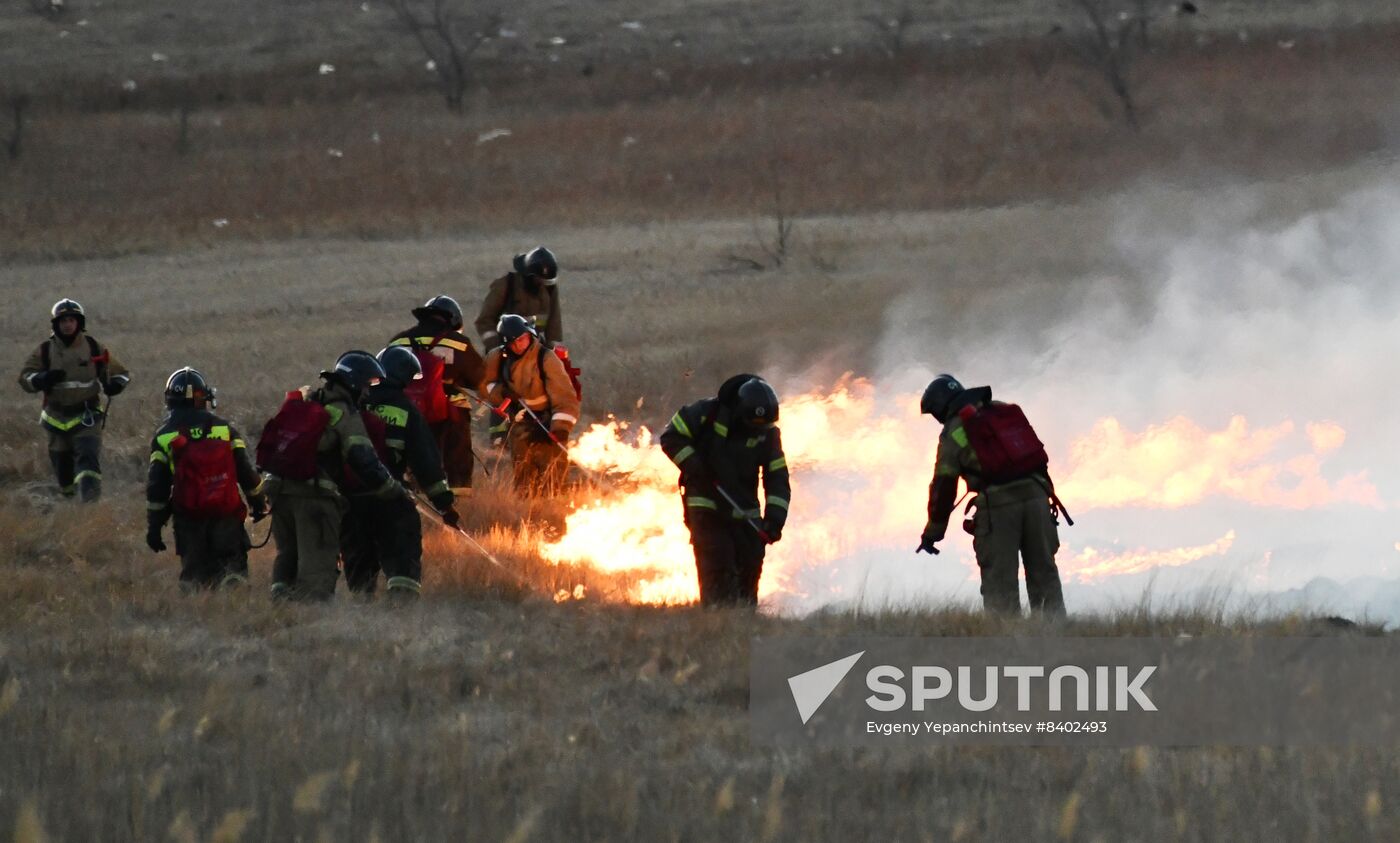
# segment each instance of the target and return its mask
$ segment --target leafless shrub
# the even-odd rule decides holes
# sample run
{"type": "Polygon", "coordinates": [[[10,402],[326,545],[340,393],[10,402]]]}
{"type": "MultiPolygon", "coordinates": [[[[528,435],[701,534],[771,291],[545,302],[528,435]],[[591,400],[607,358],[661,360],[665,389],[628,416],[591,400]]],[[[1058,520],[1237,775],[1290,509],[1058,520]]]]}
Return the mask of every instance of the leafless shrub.
{"type": "Polygon", "coordinates": [[[18,94],[11,97],[7,104],[12,116],[12,128],[10,136],[6,143],[8,157],[13,161],[21,156],[24,125],[24,115],[30,104],[28,95],[18,94]]]}
{"type": "Polygon", "coordinates": [[[907,37],[909,28],[914,22],[914,13],[909,3],[904,3],[891,11],[863,15],[861,20],[873,29],[878,40],[881,49],[890,59],[899,56],[907,46],[907,37]]]}
{"type": "Polygon", "coordinates": [[[1051,34],[1061,38],[1072,55],[1084,66],[1099,75],[1108,86],[1118,103],[1124,122],[1134,130],[1140,129],[1140,114],[1132,71],[1135,61],[1149,46],[1150,13],[1146,0],[1132,0],[1131,4],[1119,0],[1070,0],[1070,5],[1083,16],[1082,26],[1072,28],[1056,27],[1051,34]]]}
{"type": "Polygon", "coordinates": [[[437,76],[441,93],[448,108],[456,113],[463,110],[464,96],[472,78],[471,59],[480,47],[490,40],[502,21],[500,12],[494,8],[481,8],[467,0],[388,0],[398,22],[417,40],[437,76]]]}

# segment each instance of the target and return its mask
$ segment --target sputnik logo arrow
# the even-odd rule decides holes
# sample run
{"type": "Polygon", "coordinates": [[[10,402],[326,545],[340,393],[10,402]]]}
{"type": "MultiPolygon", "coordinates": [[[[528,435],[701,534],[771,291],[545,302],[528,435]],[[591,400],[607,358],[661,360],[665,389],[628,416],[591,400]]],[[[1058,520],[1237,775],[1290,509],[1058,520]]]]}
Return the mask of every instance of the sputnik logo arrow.
{"type": "Polygon", "coordinates": [[[866,651],[862,651],[789,678],[788,683],[803,724],[806,724],[840,683],[866,651]]]}

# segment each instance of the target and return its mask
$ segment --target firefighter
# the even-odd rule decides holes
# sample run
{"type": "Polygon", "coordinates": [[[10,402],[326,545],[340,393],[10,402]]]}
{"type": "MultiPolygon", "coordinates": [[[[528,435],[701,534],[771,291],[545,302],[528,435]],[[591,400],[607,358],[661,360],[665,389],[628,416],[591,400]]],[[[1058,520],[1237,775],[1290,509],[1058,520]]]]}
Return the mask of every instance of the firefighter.
{"type": "Polygon", "coordinates": [[[454,298],[439,294],[411,312],[419,323],[393,337],[388,345],[411,347],[420,360],[425,378],[411,385],[408,392],[428,422],[442,456],[448,483],[456,497],[470,496],[474,466],[471,433],[471,406],[467,391],[480,393],[484,372],[484,361],[463,331],[463,312],[454,298]]]}
{"type": "MultiPolygon", "coordinates": [[[[347,585],[352,593],[373,594],[381,569],[387,578],[387,590],[391,599],[417,597],[421,591],[421,525],[414,501],[407,496],[384,502],[365,494],[351,494],[342,529],[342,555],[347,585]]],[[[362,408],[383,422],[388,469],[401,484],[410,468],[415,482],[449,526],[457,527],[459,519],[434,438],[424,417],[403,389],[423,376],[418,358],[408,348],[393,345],[381,351],[377,358],[385,372],[385,380],[370,388],[362,408]]]]}
{"type": "Polygon", "coordinates": [[[533,496],[553,493],[562,486],[568,467],[567,445],[569,436],[578,419],[580,402],[564,362],[540,341],[535,329],[523,316],[508,313],[499,320],[497,331],[506,343],[489,353],[486,362],[486,390],[488,399],[498,408],[498,415],[510,421],[508,436],[517,491],[533,496]]]}
{"type": "Polygon", "coordinates": [[[497,327],[500,319],[507,314],[521,315],[533,324],[546,344],[554,345],[564,341],[557,284],[558,265],[554,254],[542,245],[512,258],[513,270],[491,282],[475,323],[485,349],[489,352],[505,343],[497,327]]]}
{"type": "Polygon", "coordinates": [[[257,450],[258,464],[268,476],[264,485],[272,503],[272,535],[278,547],[273,569],[272,597],[326,601],[335,595],[342,517],[347,506],[342,490],[349,477],[380,501],[389,505],[408,494],[379,459],[358,410],[369,389],[385,377],[376,357],[360,350],[343,353],[331,370],[320,372],[325,384],[317,390],[308,386],[290,394],[279,413],[265,427],[257,450]]]}
{"type": "Polygon", "coordinates": [[[29,393],[42,393],[41,425],[47,434],[49,456],[62,494],[69,498],[80,492],[82,502],[93,502],[101,496],[101,478],[100,455],[105,413],[99,397],[104,392],[109,398],[122,393],[129,381],[129,371],[98,341],[86,333],[85,311],[79,302],[65,298],[54,304],[51,311],[52,334],[27,358],[19,378],[20,386],[29,393]]]}
{"type": "Polygon", "coordinates": [[[164,394],[168,411],[152,439],[146,490],[148,517],[146,543],[156,554],[167,549],[161,531],[174,514],[175,553],[181,558],[180,585],[186,591],[247,584],[247,552],[251,546],[243,521],[250,508],[255,522],[267,515],[267,501],[261,490],[262,482],[240,434],[229,422],[211,412],[217,405],[214,390],[199,371],[186,367],[169,375],[164,394]]]}
{"type": "MultiPolygon", "coordinates": [[[[562,323],[557,283],[558,267],[554,254],[542,245],[513,257],[513,270],[491,282],[475,323],[475,327],[487,352],[501,346],[503,341],[497,329],[498,321],[506,314],[522,315],[532,323],[547,345],[561,345],[563,340],[562,323]]],[[[491,442],[497,446],[504,445],[509,420],[497,419],[490,429],[491,442]]]]}
{"type": "Polygon", "coordinates": [[[680,468],[685,517],[694,550],[702,605],[756,605],[766,544],[780,541],[791,501],[789,477],[778,426],[779,404],[773,388],[757,375],[741,374],[727,380],[715,398],[706,398],[679,409],[662,433],[659,441],[664,452],[680,468]],[[761,474],[766,503],[761,510],[757,493],[761,474]]]}
{"type": "Polygon", "coordinates": [[[1054,616],[1064,616],[1065,606],[1055,555],[1059,547],[1056,511],[1063,512],[1050,480],[1044,450],[1017,407],[993,400],[990,387],[966,388],[952,375],[941,374],[930,383],[922,396],[920,409],[943,425],[938,445],[934,475],[929,491],[928,518],[918,550],[936,554],[935,544],[945,537],[948,520],[956,504],[959,477],[974,496],[969,506],[976,511],[963,525],[973,536],[974,549],[981,574],[981,593],[986,611],[1019,614],[1018,558],[1025,568],[1026,588],[1031,610],[1054,616]],[[974,416],[987,408],[1013,409],[1012,422],[1002,427],[978,423],[974,416]],[[986,442],[992,440],[980,457],[973,438],[986,442]],[[996,477],[983,467],[993,464],[1014,466],[996,469],[996,477]]]}

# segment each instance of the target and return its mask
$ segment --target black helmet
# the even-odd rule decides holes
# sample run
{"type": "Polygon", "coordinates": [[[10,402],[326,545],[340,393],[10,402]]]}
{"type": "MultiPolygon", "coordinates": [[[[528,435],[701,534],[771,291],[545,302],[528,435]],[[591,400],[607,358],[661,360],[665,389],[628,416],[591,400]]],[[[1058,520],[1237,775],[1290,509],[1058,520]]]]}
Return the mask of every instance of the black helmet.
{"type": "Polygon", "coordinates": [[[422,366],[416,354],[404,346],[391,346],[381,350],[376,358],[384,371],[386,381],[394,387],[403,388],[411,382],[422,378],[422,366]]]}
{"type": "Polygon", "coordinates": [[[190,367],[184,367],[172,373],[167,380],[164,391],[165,403],[169,408],[184,407],[199,409],[212,408],[217,406],[215,391],[200,372],[190,367]]]}
{"type": "Polygon", "coordinates": [[[60,318],[66,316],[73,316],[77,318],[79,331],[85,330],[85,312],[81,304],[72,299],[64,298],[55,303],[51,310],[51,322],[54,332],[57,333],[57,323],[60,318]]]}
{"type": "Polygon", "coordinates": [[[521,336],[527,334],[538,338],[538,334],[530,321],[520,315],[512,314],[506,314],[499,319],[496,330],[501,337],[503,343],[508,349],[510,344],[521,336]]]}
{"type": "Polygon", "coordinates": [[[346,352],[338,358],[332,370],[321,372],[321,377],[331,382],[343,384],[357,397],[362,396],[369,388],[378,384],[385,379],[385,372],[377,360],[367,352],[356,350],[346,352]]]}
{"type": "Polygon", "coordinates": [[[464,324],[463,314],[459,305],[452,297],[445,295],[438,295],[428,300],[423,306],[413,309],[412,315],[419,320],[434,318],[447,321],[451,329],[460,331],[464,324]]]}
{"type": "Polygon", "coordinates": [[[533,250],[514,256],[513,263],[514,270],[523,276],[533,276],[544,280],[548,282],[556,279],[558,274],[558,265],[554,254],[548,249],[542,246],[537,246],[533,250]]]}
{"type": "Polygon", "coordinates": [[[777,396],[772,387],[760,377],[753,377],[738,388],[735,409],[741,422],[751,428],[764,428],[774,426],[779,421],[779,404],[777,396]]]}
{"type": "Polygon", "coordinates": [[[930,414],[941,423],[946,422],[949,411],[955,397],[964,391],[964,386],[953,376],[949,374],[940,374],[927,386],[923,394],[920,405],[921,414],[930,414]]]}

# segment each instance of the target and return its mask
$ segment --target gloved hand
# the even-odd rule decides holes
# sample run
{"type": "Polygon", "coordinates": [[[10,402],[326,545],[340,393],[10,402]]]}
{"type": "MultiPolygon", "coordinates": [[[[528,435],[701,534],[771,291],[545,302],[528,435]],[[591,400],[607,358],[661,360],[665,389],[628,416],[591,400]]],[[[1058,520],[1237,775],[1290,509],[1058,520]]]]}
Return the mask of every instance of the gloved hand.
{"type": "Polygon", "coordinates": [[[40,391],[47,392],[57,384],[64,381],[67,377],[66,370],[58,369],[51,369],[38,373],[33,376],[30,381],[33,386],[40,391]]]}
{"type": "Polygon", "coordinates": [[[558,426],[553,426],[550,431],[550,436],[559,444],[567,446],[569,431],[565,428],[558,426]]]}
{"type": "Polygon", "coordinates": [[[932,555],[937,555],[941,552],[935,545],[935,541],[928,537],[922,537],[919,545],[916,549],[916,554],[920,552],[926,552],[932,555]]]}
{"type": "Polygon", "coordinates": [[[267,500],[265,496],[259,495],[250,499],[250,512],[253,523],[259,522],[269,515],[267,500]]]}
{"type": "Polygon", "coordinates": [[[108,380],[102,384],[103,391],[108,397],[119,395],[125,388],[129,379],[122,376],[117,376],[108,380]]]}
{"type": "Polygon", "coordinates": [[[769,543],[777,543],[781,538],[784,524],[777,519],[770,517],[765,517],[762,522],[763,531],[767,534],[769,543]]]}
{"type": "Polygon", "coordinates": [[[440,514],[444,523],[448,526],[456,529],[460,529],[460,515],[450,503],[446,508],[441,510],[440,514]]]}
{"type": "Polygon", "coordinates": [[[148,525],[146,537],[146,544],[153,552],[158,553],[165,551],[167,547],[162,538],[162,529],[161,525],[152,523],[148,525]]]}

